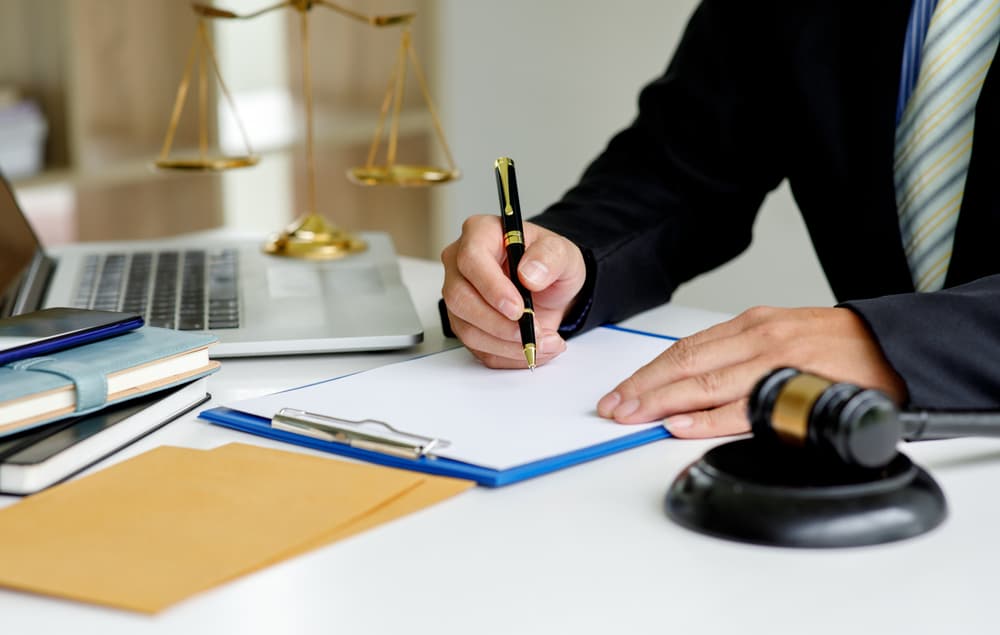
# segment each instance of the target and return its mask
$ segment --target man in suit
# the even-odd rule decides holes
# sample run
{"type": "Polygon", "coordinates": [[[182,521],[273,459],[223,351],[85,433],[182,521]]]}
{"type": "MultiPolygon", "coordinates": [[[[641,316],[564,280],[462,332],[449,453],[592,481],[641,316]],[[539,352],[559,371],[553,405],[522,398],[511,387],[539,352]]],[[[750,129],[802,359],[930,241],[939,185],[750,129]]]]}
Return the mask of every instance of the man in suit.
{"type": "MultiPolygon", "coordinates": [[[[793,366],[838,380],[881,389],[899,403],[928,408],[1000,408],[1000,190],[995,185],[1000,169],[1000,70],[990,70],[1000,29],[1000,3],[990,0],[785,1],[751,2],[705,0],[694,14],[666,73],[642,90],[636,121],[614,138],[564,198],[526,225],[526,252],[517,274],[533,293],[541,364],[565,350],[565,337],[665,302],[679,284],[732,258],[749,246],[754,217],[766,194],[787,177],[839,306],[830,308],[758,308],[681,341],[613,389],[598,403],[598,413],[625,424],[662,419],[676,437],[703,437],[747,431],[746,398],[755,381],[775,366],[793,366]]],[[[443,293],[454,333],[489,367],[524,367],[516,320],[524,307],[504,272],[499,220],[477,215],[465,223],[461,237],[441,253],[446,272],[443,293]]]]}

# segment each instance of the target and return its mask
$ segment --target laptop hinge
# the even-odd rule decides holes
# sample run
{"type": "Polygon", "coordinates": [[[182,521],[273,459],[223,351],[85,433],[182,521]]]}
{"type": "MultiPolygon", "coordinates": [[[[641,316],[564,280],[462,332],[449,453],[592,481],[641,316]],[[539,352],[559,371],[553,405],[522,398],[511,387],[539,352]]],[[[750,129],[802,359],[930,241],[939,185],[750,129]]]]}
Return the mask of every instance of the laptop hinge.
{"type": "Polygon", "coordinates": [[[22,282],[14,297],[13,305],[4,307],[4,316],[13,315],[34,311],[41,307],[47,286],[55,266],[55,261],[39,249],[36,253],[22,278],[22,282]]]}

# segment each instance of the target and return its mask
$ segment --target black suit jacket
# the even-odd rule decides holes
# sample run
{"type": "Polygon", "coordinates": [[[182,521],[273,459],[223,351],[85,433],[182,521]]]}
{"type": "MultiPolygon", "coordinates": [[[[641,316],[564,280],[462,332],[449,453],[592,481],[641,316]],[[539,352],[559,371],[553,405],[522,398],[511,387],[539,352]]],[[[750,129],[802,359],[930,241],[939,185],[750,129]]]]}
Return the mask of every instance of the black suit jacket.
{"type": "Polygon", "coordinates": [[[569,237],[582,247],[588,263],[589,310],[579,328],[618,320],[667,300],[678,285],[738,255],[750,244],[755,216],[766,194],[787,177],[834,295],[866,320],[889,360],[905,381],[914,407],[1000,408],[1000,274],[1000,68],[993,64],[978,102],[971,162],[944,292],[915,294],[898,227],[892,173],[896,104],[904,39],[911,0],[744,1],[705,0],[694,14],[666,73],[642,90],[637,120],[613,139],[572,190],[534,221],[569,237]]]}

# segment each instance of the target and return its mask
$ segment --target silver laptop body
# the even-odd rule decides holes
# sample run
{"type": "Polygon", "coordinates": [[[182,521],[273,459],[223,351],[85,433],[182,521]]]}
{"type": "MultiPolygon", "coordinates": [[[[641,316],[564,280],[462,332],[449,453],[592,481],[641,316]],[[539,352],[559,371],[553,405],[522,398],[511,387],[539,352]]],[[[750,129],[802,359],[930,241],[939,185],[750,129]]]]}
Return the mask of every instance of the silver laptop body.
{"type": "Polygon", "coordinates": [[[219,343],[210,349],[213,357],[276,355],[406,348],[423,340],[422,326],[400,274],[391,238],[384,233],[367,232],[360,235],[369,244],[366,251],[335,261],[294,260],[264,254],[258,239],[226,239],[204,238],[95,243],[66,246],[48,253],[43,249],[18,206],[8,183],[0,176],[0,315],[16,314],[53,306],[76,306],[141,313],[148,324],[187,330],[208,330],[219,337],[219,343]]]}

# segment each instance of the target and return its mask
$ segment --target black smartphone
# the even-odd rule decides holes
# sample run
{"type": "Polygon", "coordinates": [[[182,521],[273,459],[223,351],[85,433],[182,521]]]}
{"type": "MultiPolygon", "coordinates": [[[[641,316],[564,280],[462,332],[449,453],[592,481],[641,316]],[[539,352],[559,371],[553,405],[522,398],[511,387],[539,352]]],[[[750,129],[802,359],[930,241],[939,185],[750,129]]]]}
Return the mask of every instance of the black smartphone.
{"type": "Polygon", "coordinates": [[[142,326],[145,320],[139,315],[126,313],[70,308],[51,308],[0,319],[0,365],[29,357],[38,356],[113,336],[142,326]]]}

